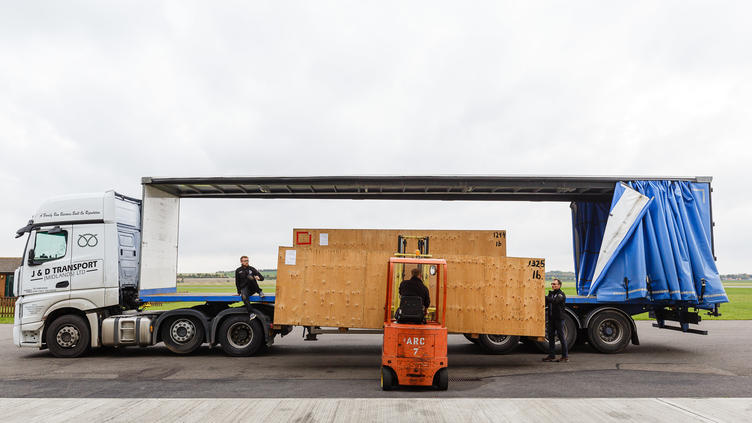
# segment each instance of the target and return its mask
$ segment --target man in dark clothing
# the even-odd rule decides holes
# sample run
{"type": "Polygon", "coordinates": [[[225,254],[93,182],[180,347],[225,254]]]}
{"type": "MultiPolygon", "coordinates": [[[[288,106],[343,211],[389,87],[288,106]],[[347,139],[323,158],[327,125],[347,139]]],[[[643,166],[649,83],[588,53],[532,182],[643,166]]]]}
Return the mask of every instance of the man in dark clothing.
{"type": "Polygon", "coordinates": [[[256,269],[249,265],[249,260],[247,256],[243,256],[240,258],[241,266],[235,270],[235,281],[238,294],[240,294],[243,302],[249,313],[253,313],[249,299],[250,296],[256,293],[263,297],[264,295],[257,282],[258,281],[263,281],[264,279],[263,275],[256,269]]]}
{"type": "Polygon", "coordinates": [[[566,295],[561,290],[561,281],[555,278],[551,285],[552,289],[546,297],[548,327],[547,330],[547,336],[549,344],[549,355],[542,360],[549,361],[568,362],[568,352],[565,333],[564,335],[564,308],[566,299],[566,295]],[[561,345],[562,351],[562,355],[560,359],[556,361],[555,354],[555,334],[558,335],[561,345]]]}
{"type": "Polygon", "coordinates": [[[411,279],[402,281],[399,287],[399,293],[401,297],[408,296],[417,296],[422,298],[425,313],[430,304],[430,297],[428,289],[423,282],[421,278],[421,270],[415,267],[411,272],[411,279]]]}

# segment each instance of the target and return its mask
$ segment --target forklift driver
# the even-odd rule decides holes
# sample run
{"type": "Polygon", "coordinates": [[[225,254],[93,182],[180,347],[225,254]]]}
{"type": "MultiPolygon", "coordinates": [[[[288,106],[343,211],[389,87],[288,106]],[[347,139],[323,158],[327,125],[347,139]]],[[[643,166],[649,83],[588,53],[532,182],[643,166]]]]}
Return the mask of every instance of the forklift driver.
{"type": "Polygon", "coordinates": [[[411,279],[402,281],[399,287],[399,293],[401,297],[410,296],[414,296],[421,297],[422,299],[424,310],[424,315],[430,304],[430,297],[428,288],[425,285],[422,280],[422,271],[418,268],[411,269],[411,279]]]}
{"type": "Polygon", "coordinates": [[[250,314],[253,313],[249,299],[250,296],[256,293],[263,297],[264,295],[257,282],[258,281],[263,281],[264,279],[263,275],[256,269],[249,265],[249,260],[247,256],[243,256],[240,258],[241,266],[235,270],[235,279],[237,291],[241,296],[242,300],[250,314]]]}

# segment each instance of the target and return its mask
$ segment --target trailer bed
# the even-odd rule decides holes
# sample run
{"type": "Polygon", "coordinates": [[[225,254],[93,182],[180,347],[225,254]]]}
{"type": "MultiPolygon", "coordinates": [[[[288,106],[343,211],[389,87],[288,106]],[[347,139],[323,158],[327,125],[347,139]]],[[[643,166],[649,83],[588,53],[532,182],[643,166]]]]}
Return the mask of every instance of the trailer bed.
{"type": "MultiPolygon", "coordinates": [[[[220,293],[164,293],[162,294],[154,294],[142,295],[138,298],[144,302],[227,302],[232,303],[242,301],[241,296],[236,294],[220,293]]],[[[266,295],[262,297],[254,295],[249,298],[250,302],[275,303],[276,295],[266,295]]]]}

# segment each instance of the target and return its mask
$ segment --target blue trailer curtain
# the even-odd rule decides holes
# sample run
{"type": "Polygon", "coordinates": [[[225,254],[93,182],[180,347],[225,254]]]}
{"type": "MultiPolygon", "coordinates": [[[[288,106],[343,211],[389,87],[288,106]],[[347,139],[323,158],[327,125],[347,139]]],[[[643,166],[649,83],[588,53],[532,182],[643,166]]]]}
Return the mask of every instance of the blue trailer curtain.
{"type": "Polygon", "coordinates": [[[576,286],[578,295],[587,295],[592,281],[609,213],[609,204],[604,202],[574,202],[570,205],[572,212],[573,238],[575,259],[575,274],[576,286]]]}
{"type": "Polygon", "coordinates": [[[635,228],[614,253],[612,260],[596,282],[592,279],[605,228],[605,222],[590,218],[595,215],[602,216],[603,206],[613,208],[616,198],[609,207],[606,203],[576,202],[572,206],[575,247],[575,265],[579,295],[596,296],[599,301],[622,301],[641,298],[682,301],[693,303],[719,303],[728,301],[712,253],[709,184],[680,181],[631,181],[624,184],[653,200],[642,218],[635,223],[635,228]]]}

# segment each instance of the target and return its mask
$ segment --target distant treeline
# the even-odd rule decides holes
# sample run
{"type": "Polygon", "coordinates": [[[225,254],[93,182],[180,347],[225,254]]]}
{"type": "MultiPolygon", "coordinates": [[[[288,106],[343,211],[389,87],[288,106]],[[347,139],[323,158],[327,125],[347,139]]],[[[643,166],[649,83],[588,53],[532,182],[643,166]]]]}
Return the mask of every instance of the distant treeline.
{"type": "MultiPolygon", "coordinates": [[[[234,278],[234,270],[230,271],[219,271],[212,273],[179,273],[177,278],[234,278]]],[[[277,273],[277,269],[259,269],[259,271],[265,278],[270,279],[276,279],[277,273]]]]}
{"type": "Polygon", "coordinates": [[[551,271],[546,271],[545,275],[547,280],[552,280],[556,278],[560,279],[563,282],[575,282],[575,277],[574,272],[562,271],[553,270],[551,271]]]}
{"type": "MultiPolygon", "coordinates": [[[[177,278],[234,278],[234,271],[218,271],[213,273],[179,273],[177,278]]],[[[551,280],[557,278],[564,282],[575,282],[575,277],[574,272],[553,270],[546,272],[546,279],[551,280]]],[[[722,280],[752,280],[752,274],[744,273],[739,274],[728,274],[720,275],[722,280]]],[[[277,275],[277,269],[258,269],[266,279],[276,279],[277,275]]]]}
{"type": "Polygon", "coordinates": [[[730,274],[720,275],[722,280],[752,280],[752,274],[744,273],[740,273],[742,274],[730,274]]]}

